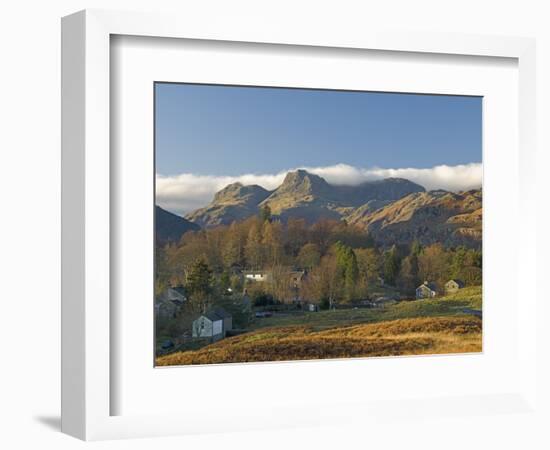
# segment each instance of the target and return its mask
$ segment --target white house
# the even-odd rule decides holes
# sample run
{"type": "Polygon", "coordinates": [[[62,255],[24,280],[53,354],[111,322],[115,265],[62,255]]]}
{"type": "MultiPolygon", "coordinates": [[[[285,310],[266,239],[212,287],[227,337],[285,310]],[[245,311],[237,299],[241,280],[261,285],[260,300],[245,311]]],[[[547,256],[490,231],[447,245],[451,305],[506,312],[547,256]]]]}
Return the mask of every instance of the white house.
{"type": "Polygon", "coordinates": [[[464,288],[464,284],[461,280],[457,279],[450,279],[445,285],[445,291],[448,293],[452,293],[456,292],[460,289],[464,288]]]}
{"type": "Polygon", "coordinates": [[[192,336],[198,338],[210,338],[214,341],[221,339],[226,336],[227,331],[232,330],[232,316],[222,308],[217,308],[201,315],[193,321],[192,330],[192,336]]]}
{"type": "Polygon", "coordinates": [[[243,273],[245,280],[258,281],[267,281],[269,277],[269,273],[266,271],[257,270],[259,271],[249,271],[243,272],[243,273]]]}
{"type": "Polygon", "coordinates": [[[430,283],[426,281],[416,289],[416,299],[432,298],[436,296],[437,294],[437,289],[434,283],[430,283]]]}

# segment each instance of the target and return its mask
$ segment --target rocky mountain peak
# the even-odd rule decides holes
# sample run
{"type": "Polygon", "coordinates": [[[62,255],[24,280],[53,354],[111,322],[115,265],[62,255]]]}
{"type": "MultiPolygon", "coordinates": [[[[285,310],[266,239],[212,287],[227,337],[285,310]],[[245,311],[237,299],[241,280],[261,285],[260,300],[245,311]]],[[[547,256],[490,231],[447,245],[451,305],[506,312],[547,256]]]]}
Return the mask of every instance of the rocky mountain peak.
{"type": "Polygon", "coordinates": [[[254,202],[259,203],[268,196],[270,192],[258,185],[244,185],[238,181],[234,183],[230,184],[215,194],[213,202],[215,203],[240,202],[244,201],[247,202],[254,202]]]}
{"type": "Polygon", "coordinates": [[[312,193],[316,190],[325,190],[331,187],[324,179],[317,175],[310,173],[303,169],[299,169],[295,171],[288,172],[283,182],[276,191],[288,191],[290,190],[295,191],[310,192],[312,193]]]}
{"type": "Polygon", "coordinates": [[[331,185],[323,178],[304,169],[287,172],[281,185],[273,191],[269,191],[258,185],[244,185],[238,182],[229,184],[215,194],[213,201],[208,205],[187,215],[187,219],[203,227],[226,225],[258,215],[262,206],[269,206],[273,215],[284,221],[293,218],[301,218],[310,223],[325,219],[340,220],[366,228],[380,239],[380,230],[384,230],[383,235],[399,242],[410,237],[427,240],[423,233],[432,228],[436,229],[442,239],[457,242],[465,241],[466,233],[457,229],[467,229],[478,233],[482,193],[475,190],[459,193],[455,193],[439,190],[427,192],[422,186],[403,178],[390,178],[364,182],[358,185],[331,185]]]}

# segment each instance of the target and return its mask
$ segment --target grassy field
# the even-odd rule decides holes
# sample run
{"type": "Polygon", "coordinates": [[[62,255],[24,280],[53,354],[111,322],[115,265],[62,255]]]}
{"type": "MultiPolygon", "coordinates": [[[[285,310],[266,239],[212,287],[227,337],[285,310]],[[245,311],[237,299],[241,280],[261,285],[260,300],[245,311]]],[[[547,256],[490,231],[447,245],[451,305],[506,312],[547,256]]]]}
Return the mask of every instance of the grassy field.
{"type": "Polygon", "coordinates": [[[261,330],[222,340],[197,351],[179,352],[157,358],[157,365],[163,366],[176,365],[301,360],[333,358],[385,356],[481,352],[481,319],[471,316],[400,319],[368,324],[332,328],[317,331],[309,327],[280,327],[261,330]]]}
{"type": "Polygon", "coordinates": [[[481,310],[481,287],[469,287],[449,296],[428,300],[406,301],[378,309],[353,309],[279,315],[255,320],[247,333],[220,341],[198,350],[179,352],[157,358],[157,365],[174,365],[240,362],[298,360],[332,358],[477,352],[481,351],[481,340],[482,323],[480,319],[463,313],[464,308],[481,310]]]}

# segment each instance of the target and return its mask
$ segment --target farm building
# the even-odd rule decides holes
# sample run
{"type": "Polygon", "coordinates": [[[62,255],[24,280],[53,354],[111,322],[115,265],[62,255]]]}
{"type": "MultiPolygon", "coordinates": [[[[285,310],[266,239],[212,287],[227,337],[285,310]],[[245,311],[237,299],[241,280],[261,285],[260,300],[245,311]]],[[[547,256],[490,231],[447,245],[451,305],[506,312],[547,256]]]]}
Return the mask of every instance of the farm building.
{"type": "Polygon", "coordinates": [[[445,285],[445,290],[447,293],[451,293],[456,292],[460,289],[462,289],[465,285],[461,280],[455,279],[450,279],[445,285]]]}
{"type": "Polygon", "coordinates": [[[172,319],[176,317],[179,310],[179,305],[164,298],[161,297],[155,301],[155,316],[159,319],[163,320],[167,320],[172,319]]]}
{"type": "Polygon", "coordinates": [[[155,311],[158,318],[163,319],[170,319],[175,318],[183,303],[187,301],[185,290],[182,286],[177,287],[171,287],[165,290],[155,301],[155,311]]]}
{"type": "Polygon", "coordinates": [[[437,294],[437,288],[434,283],[430,283],[426,281],[416,289],[416,299],[432,298],[436,296],[437,294]]]}
{"type": "Polygon", "coordinates": [[[232,316],[222,308],[217,308],[201,315],[193,321],[192,330],[192,336],[198,338],[210,338],[215,341],[224,338],[227,332],[232,329],[232,316]]]}

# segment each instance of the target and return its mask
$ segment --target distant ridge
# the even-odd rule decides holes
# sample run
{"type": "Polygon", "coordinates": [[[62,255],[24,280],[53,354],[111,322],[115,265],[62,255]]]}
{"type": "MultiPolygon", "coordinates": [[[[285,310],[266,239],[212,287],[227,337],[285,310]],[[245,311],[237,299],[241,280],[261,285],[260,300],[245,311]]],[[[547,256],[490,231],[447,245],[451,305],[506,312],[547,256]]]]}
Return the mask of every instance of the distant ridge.
{"type": "Polygon", "coordinates": [[[158,243],[163,244],[170,242],[178,242],[181,238],[182,235],[188,231],[196,231],[200,229],[200,226],[182,217],[176,215],[165,210],[158,206],[155,206],[155,236],[158,243]]]}

